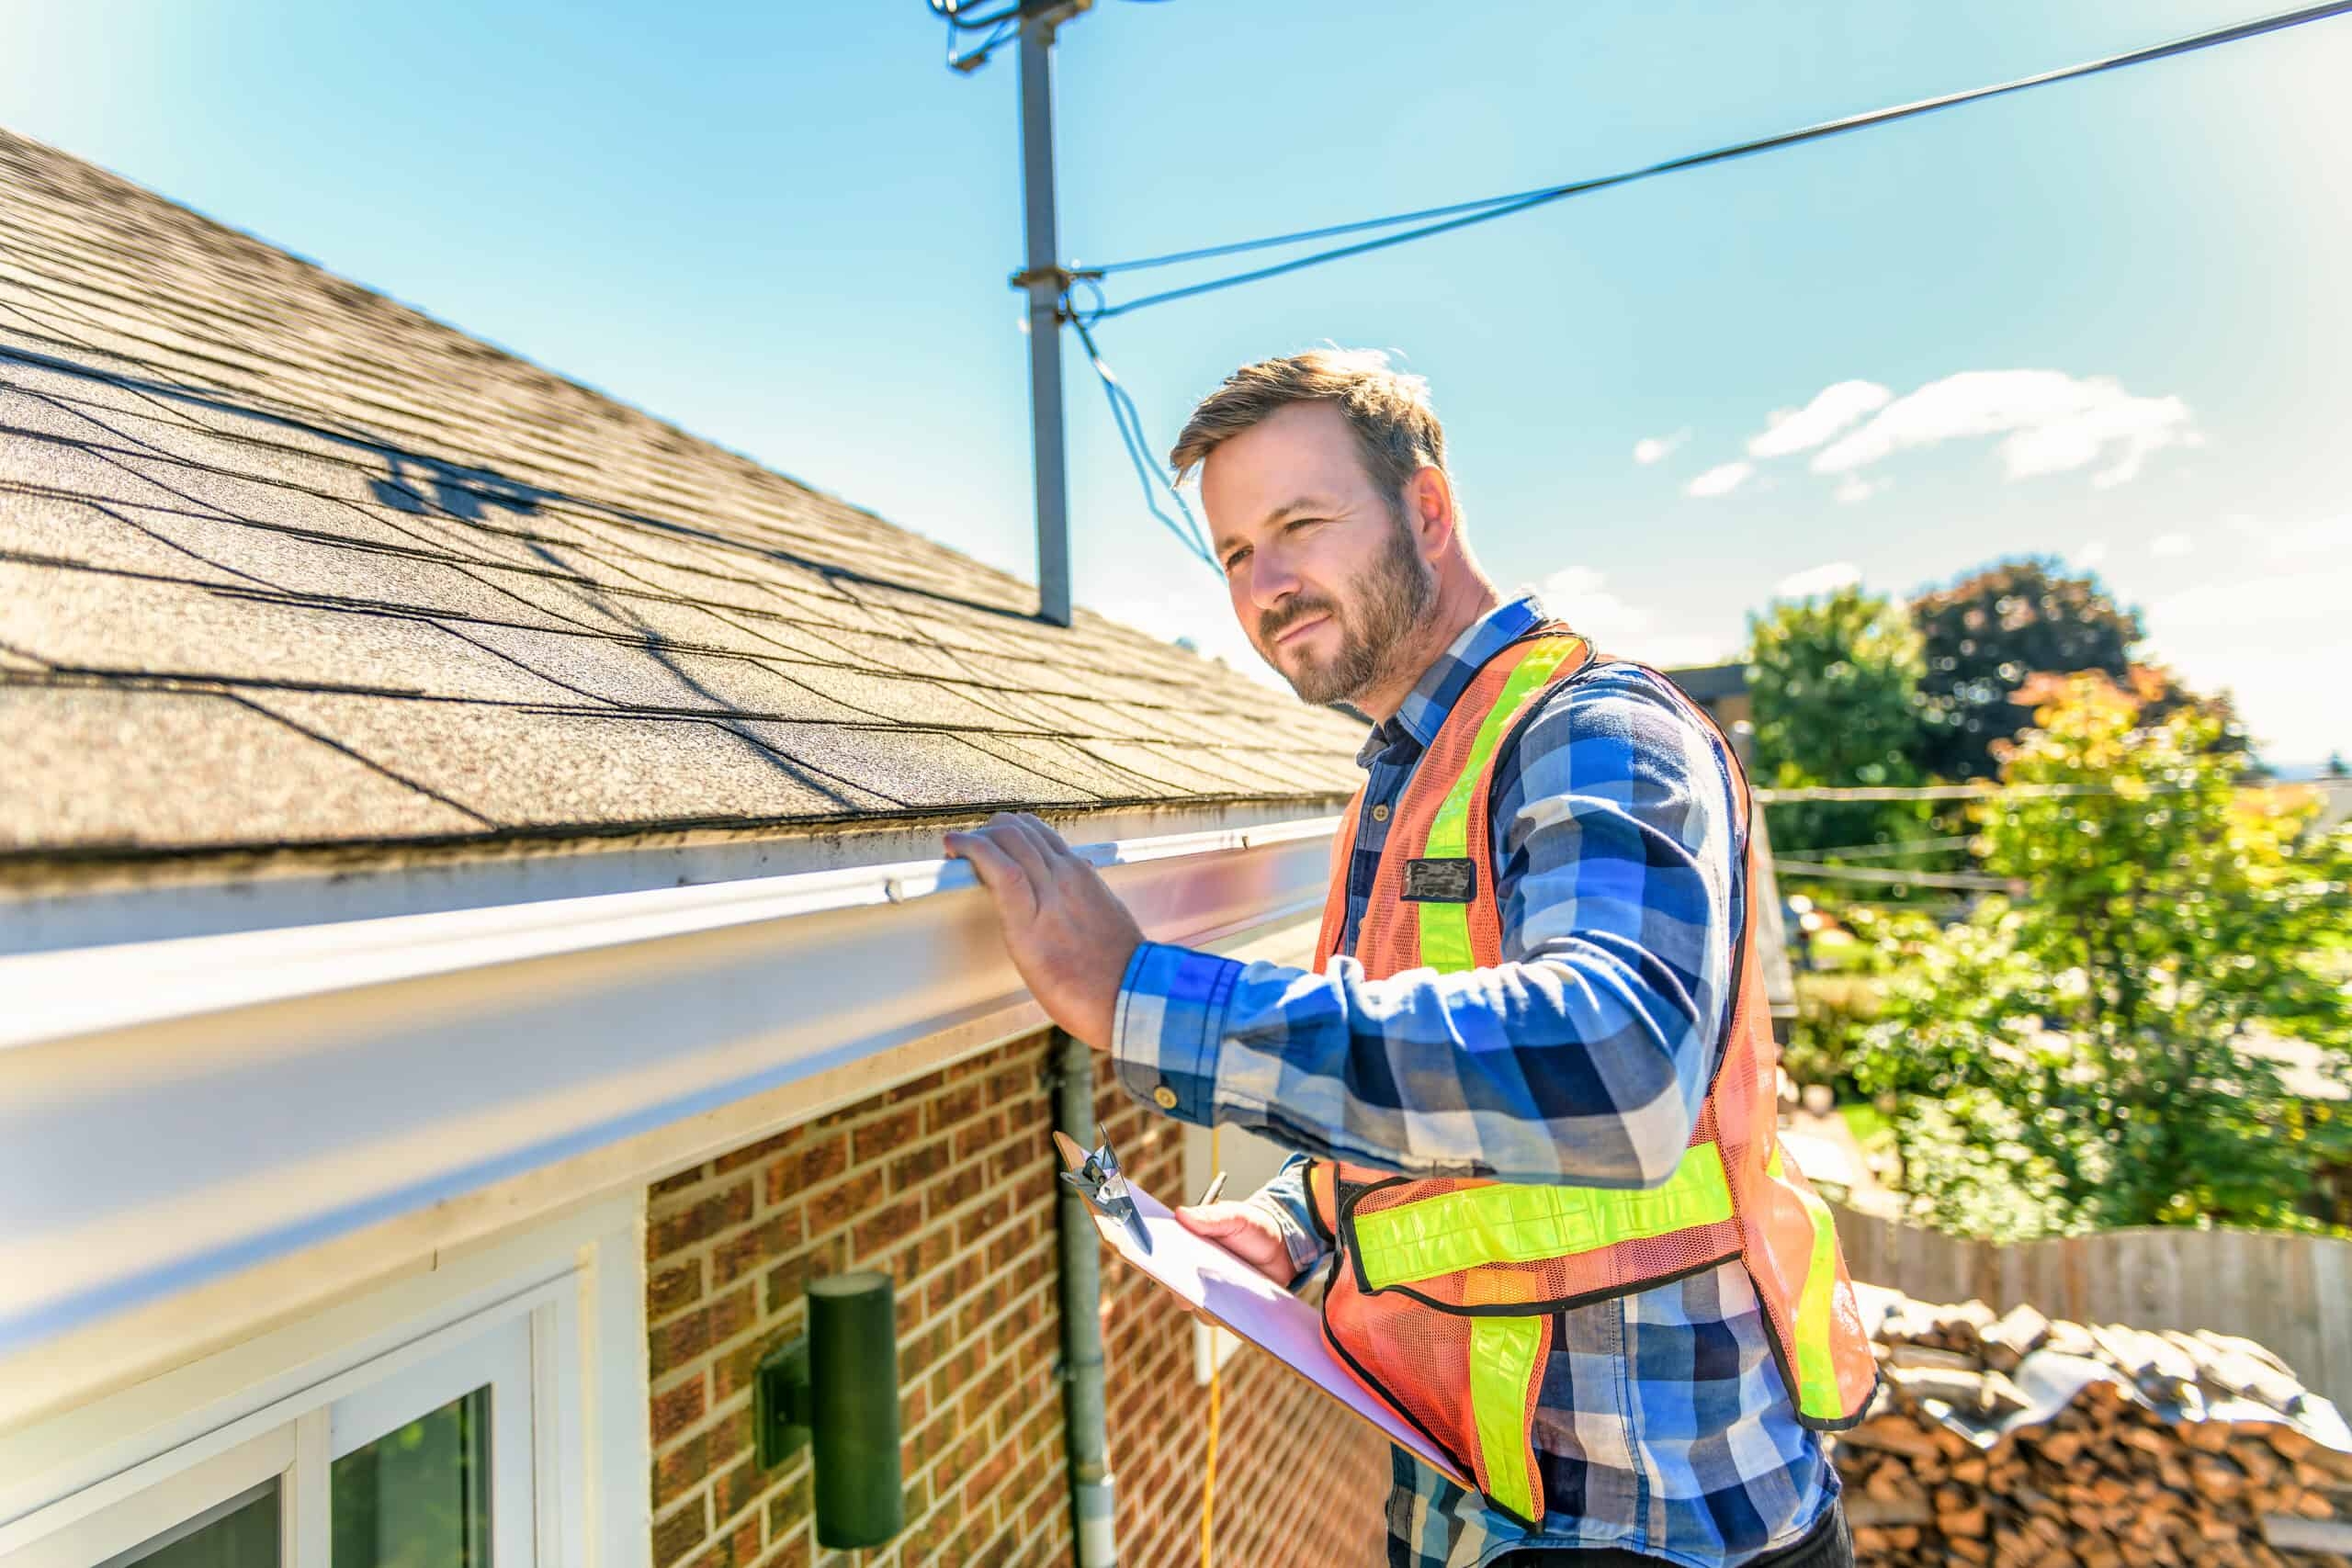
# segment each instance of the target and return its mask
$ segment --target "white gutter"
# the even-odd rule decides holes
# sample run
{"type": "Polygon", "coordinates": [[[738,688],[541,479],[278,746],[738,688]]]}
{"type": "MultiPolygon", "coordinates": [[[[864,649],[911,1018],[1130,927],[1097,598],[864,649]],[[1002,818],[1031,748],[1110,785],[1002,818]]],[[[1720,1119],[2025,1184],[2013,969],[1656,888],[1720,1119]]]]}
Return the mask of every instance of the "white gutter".
{"type": "MultiPolygon", "coordinates": [[[[126,1310],[942,1032],[975,1026],[1001,1039],[1036,1025],[1036,1011],[1003,954],[992,912],[961,863],[932,862],[0,958],[0,1359],[126,1310]]],[[[1335,818],[1083,847],[1154,939],[1201,942],[1299,918],[1321,901],[1335,818]]]]}

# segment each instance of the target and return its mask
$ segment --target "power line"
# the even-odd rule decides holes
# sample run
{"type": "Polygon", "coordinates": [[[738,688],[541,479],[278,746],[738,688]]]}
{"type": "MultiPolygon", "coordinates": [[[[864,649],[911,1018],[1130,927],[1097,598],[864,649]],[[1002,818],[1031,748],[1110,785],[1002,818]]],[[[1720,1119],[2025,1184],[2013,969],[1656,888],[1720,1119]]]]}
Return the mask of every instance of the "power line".
{"type": "Polygon", "coordinates": [[[1890,858],[1909,853],[1962,847],[1973,842],[1973,835],[1955,835],[1891,842],[1878,842],[1870,844],[1815,848],[1808,852],[1816,856],[1840,855],[1851,859],[1890,858]]]}
{"type": "Polygon", "coordinates": [[[1103,388],[1124,448],[1141,483],[1148,510],[1190,553],[1222,577],[1223,573],[1204,533],[1186,502],[1152,458],[1144,423],[1132,398],[1102,356],[1084,319],[1066,312],[1103,388]],[[1162,491],[1175,502],[1182,522],[1161,509],[1159,498],[1162,491]]]}
{"type": "Polygon", "coordinates": [[[1568,197],[1804,143],[2028,89],[2154,62],[2352,12],[2352,0],[2331,0],[2001,83],[1871,111],[1657,163],[1637,169],[1441,208],[1081,269],[1076,275],[1092,277],[1227,254],[1286,246],[1332,235],[1437,219],[1400,231],[1099,308],[1087,320],[1100,321],[1436,235],[1514,214],[1568,197]]]}
{"type": "Polygon", "coordinates": [[[2105,784],[1955,784],[1916,786],[1804,786],[1753,790],[1754,797],[1763,805],[1781,805],[1804,802],[2018,799],[2118,795],[2127,794],[2162,795],[2189,791],[2199,786],[2151,784],[2130,790],[2105,784]]]}
{"type": "Polygon", "coordinates": [[[1776,874],[1791,875],[1893,886],[1912,886],[1950,889],[2006,890],[2014,885],[2009,879],[1979,874],[1917,872],[1879,868],[1837,866],[1811,861],[1775,857],[1773,863],[1776,874]]]}

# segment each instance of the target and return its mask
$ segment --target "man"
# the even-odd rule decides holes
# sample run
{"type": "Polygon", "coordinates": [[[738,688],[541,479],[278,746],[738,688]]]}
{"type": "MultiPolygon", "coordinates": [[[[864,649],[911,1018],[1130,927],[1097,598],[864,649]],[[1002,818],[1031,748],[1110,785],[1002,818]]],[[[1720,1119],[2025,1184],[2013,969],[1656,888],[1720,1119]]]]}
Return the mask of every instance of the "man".
{"type": "Polygon", "coordinates": [[[1127,1089],[1175,1117],[1256,1128],[1301,1151],[1261,1193],[1181,1216],[1287,1286],[1328,1262],[1325,1331],[1361,1382],[1453,1458],[1466,1487],[1396,1452],[1389,1562],[1400,1565],[1835,1564],[1852,1561],[1834,1473],[1816,1432],[1858,1419],[1876,1378],[1826,1214],[1773,1140],[1772,1050],[1747,933],[1744,787],[1720,735],[1661,675],[1600,656],[1527,598],[1504,604],[1473,558],[1426,386],[1372,355],[1319,351],[1244,367],[1196,410],[1171,455],[1180,478],[1194,468],[1237,616],[1261,654],[1310,703],[1348,703],[1376,722],[1359,759],[1368,773],[1338,852],[1317,970],[1249,964],[1148,942],[1103,882],[1035,817],[1007,816],[946,840],[995,897],[1012,959],[1050,1016],[1109,1053],[1127,1089]]]}

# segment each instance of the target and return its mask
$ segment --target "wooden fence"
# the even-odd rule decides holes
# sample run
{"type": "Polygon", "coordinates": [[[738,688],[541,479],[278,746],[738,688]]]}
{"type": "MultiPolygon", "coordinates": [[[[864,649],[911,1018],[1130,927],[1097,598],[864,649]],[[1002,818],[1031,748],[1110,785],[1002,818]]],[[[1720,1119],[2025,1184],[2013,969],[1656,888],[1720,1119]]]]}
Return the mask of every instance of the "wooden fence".
{"type": "Polygon", "coordinates": [[[1840,1208],[1837,1228],[1853,1278],[1939,1303],[1980,1299],[1999,1312],[2027,1302],[2047,1315],[2087,1324],[2120,1323],[2144,1329],[2210,1329],[2251,1337],[2275,1352],[2310,1387],[2352,1411],[2352,1242],[2319,1235],[2228,1230],[2144,1228],[2005,1245],[1951,1237],[1922,1227],[1840,1208]]]}

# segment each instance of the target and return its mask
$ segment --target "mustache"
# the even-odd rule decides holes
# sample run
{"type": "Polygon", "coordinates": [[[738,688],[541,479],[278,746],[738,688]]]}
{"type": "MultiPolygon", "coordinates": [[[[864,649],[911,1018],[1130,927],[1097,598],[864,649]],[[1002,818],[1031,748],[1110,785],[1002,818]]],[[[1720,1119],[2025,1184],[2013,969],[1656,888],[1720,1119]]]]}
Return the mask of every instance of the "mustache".
{"type": "Polygon", "coordinates": [[[1337,614],[1337,602],[1324,597],[1310,598],[1300,596],[1277,608],[1263,612],[1261,616],[1259,637],[1261,644],[1270,644],[1281,632],[1300,620],[1317,614],[1337,614]]]}

